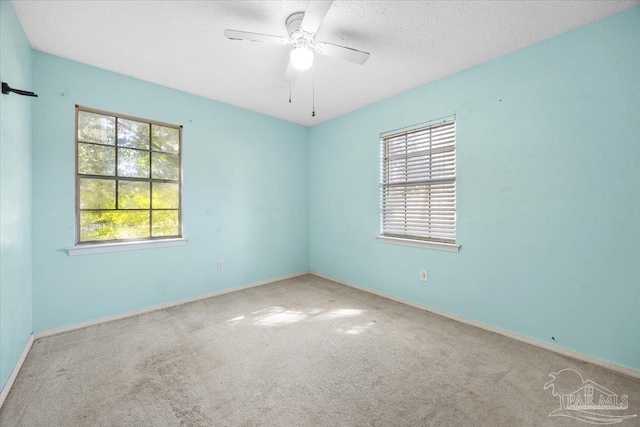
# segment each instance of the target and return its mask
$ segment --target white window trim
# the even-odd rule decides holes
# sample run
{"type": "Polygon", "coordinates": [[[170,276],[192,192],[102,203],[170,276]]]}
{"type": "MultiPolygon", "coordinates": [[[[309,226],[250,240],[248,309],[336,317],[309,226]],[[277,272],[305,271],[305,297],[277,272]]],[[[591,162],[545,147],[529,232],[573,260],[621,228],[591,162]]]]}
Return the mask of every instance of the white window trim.
{"type": "Polygon", "coordinates": [[[395,237],[383,236],[376,236],[376,240],[380,243],[392,244],[399,245],[423,248],[438,250],[442,251],[458,253],[461,246],[456,244],[422,240],[399,238],[395,237]]]}
{"type": "Polygon", "coordinates": [[[176,238],[174,239],[165,239],[123,242],[90,244],[83,244],[68,248],[66,250],[69,256],[87,255],[92,254],[123,251],[147,249],[176,246],[182,246],[187,244],[188,240],[184,238],[176,238]]]}

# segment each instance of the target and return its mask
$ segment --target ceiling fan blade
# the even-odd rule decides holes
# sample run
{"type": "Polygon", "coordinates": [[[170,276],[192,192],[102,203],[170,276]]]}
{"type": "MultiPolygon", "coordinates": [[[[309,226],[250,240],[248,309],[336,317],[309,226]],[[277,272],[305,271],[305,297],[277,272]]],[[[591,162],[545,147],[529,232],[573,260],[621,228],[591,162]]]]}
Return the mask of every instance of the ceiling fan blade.
{"type": "Polygon", "coordinates": [[[267,35],[257,33],[253,33],[241,31],[231,30],[227,29],[224,33],[227,38],[233,40],[240,40],[257,42],[272,43],[285,45],[291,43],[290,39],[277,36],[267,35]]]}
{"type": "Polygon", "coordinates": [[[299,71],[292,64],[290,60],[287,67],[287,68],[285,72],[284,79],[286,81],[291,81],[296,79],[298,75],[299,71]]]}
{"type": "Polygon", "coordinates": [[[369,53],[346,47],[327,43],[319,43],[315,46],[318,53],[324,55],[337,58],[343,60],[362,65],[366,62],[370,55],[369,53]]]}
{"type": "Polygon", "coordinates": [[[332,5],[333,1],[315,0],[309,0],[301,25],[302,30],[308,33],[315,34],[318,30],[325,16],[332,5]]]}

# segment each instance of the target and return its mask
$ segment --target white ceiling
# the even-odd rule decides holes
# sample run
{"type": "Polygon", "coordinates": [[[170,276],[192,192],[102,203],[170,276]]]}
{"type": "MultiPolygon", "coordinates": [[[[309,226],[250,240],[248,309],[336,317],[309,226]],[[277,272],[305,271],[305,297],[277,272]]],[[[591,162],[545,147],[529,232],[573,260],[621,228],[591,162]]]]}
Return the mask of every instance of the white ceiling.
{"type": "Polygon", "coordinates": [[[303,72],[292,84],[293,103],[288,103],[288,83],[283,80],[290,47],[286,46],[228,40],[222,35],[226,28],[287,37],[285,20],[292,13],[305,10],[307,1],[73,1],[12,0],[19,18],[34,49],[308,126],[322,122],[592,22],[639,4],[640,0],[620,1],[334,1],[315,39],[371,52],[370,60],[362,66],[316,55],[315,100],[316,118],[312,117],[312,71],[303,72]]]}

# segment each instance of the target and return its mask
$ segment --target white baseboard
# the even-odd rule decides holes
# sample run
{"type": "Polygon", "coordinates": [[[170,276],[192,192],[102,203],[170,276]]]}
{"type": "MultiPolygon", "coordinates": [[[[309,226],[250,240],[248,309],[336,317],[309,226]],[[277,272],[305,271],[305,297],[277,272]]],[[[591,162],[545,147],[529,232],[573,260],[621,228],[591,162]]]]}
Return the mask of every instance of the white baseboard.
{"type": "Polygon", "coordinates": [[[34,341],[34,336],[35,335],[31,334],[19,358],[13,368],[10,375],[0,393],[0,408],[1,408],[12,387],[23,364],[29,352],[34,341]]]}
{"type": "Polygon", "coordinates": [[[168,308],[217,296],[267,284],[308,274],[310,273],[307,271],[292,274],[235,287],[198,296],[157,305],[125,313],[101,318],[68,326],[41,331],[35,334],[35,339],[39,339],[99,324],[128,318],[151,312],[168,308]]]}
{"type": "Polygon", "coordinates": [[[346,281],[328,276],[311,270],[310,274],[344,285],[385,298],[420,309],[466,324],[498,334],[519,341],[558,353],[581,361],[586,362],[609,369],[616,372],[636,378],[640,378],[640,371],[632,368],[617,364],[563,348],[559,346],[551,344],[512,332],[498,328],[479,322],[461,317],[436,309],[382,292],[351,283],[346,281]]]}

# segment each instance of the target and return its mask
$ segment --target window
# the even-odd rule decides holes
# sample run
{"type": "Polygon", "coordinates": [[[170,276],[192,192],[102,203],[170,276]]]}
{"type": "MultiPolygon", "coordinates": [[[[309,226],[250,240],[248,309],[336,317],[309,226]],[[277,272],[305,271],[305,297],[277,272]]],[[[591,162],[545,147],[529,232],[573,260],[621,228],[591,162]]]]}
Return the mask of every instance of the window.
{"type": "Polygon", "coordinates": [[[76,106],[76,244],[166,239],[182,237],[181,212],[181,126],[171,125],[76,106]]]}
{"type": "Polygon", "coordinates": [[[455,120],[449,119],[442,122],[405,131],[390,133],[381,137],[381,163],[380,184],[381,204],[380,219],[381,237],[408,239],[415,241],[434,242],[451,246],[456,243],[455,152],[455,120]]]}

